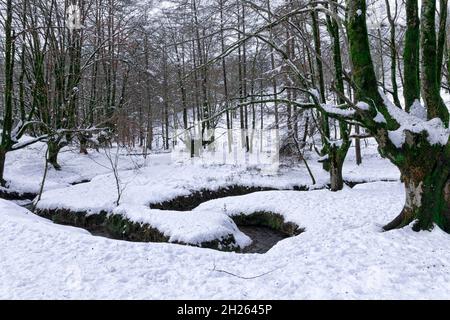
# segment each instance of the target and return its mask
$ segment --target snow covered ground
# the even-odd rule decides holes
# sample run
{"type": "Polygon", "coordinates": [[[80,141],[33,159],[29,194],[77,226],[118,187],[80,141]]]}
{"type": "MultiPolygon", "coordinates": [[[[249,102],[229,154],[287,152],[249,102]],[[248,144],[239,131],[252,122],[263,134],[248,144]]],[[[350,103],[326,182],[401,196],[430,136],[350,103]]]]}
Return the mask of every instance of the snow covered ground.
{"type": "Polygon", "coordinates": [[[297,191],[269,191],[209,201],[202,208],[223,208],[223,203],[227,204],[227,212],[249,212],[263,208],[279,212],[298,222],[306,231],[298,236],[281,241],[265,254],[241,254],[163,243],[134,243],[91,236],[83,230],[53,224],[8,201],[0,200],[0,241],[2,245],[0,252],[0,298],[115,298],[142,298],[267,299],[382,298],[450,298],[450,238],[440,230],[416,233],[409,228],[388,232],[381,232],[381,225],[395,216],[402,207],[403,189],[399,182],[376,182],[345,189],[337,193],[321,190],[305,192],[297,191]]]}
{"type": "MultiPolygon", "coordinates": [[[[284,165],[276,175],[264,175],[256,169],[230,165],[174,164],[169,154],[151,155],[148,160],[148,165],[137,169],[121,170],[119,175],[121,182],[120,187],[122,191],[119,208],[116,204],[118,196],[114,175],[110,173],[97,175],[89,182],[45,191],[37,206],[38,210],[53,210],[62,209],[77,213],[97,214],[103,212],[107,212],[141,224],[147,224],[159,231],[172,242],[181,242],[196,245],[218,239],[227,239],[232,235],[236,241],[236,246],[243,248],[250,243],[249,238],[242,234],[231,219],[223,211],[223,206],[213,209],[179,212],[150,209],[149,205],[173,199],[180,196],[186,196],[203,189],[214,190],[230,186],[263,187],[277,189],[292,189],[296,186],[305,186],[312,189],[324,187],[329,180],[328,174],[322,170],[320,163],[312,160],[310,164],[317,183],[313,185],[304,165],[284,165]]],[[[352,149],[345,166],[345,178],[351,181],[370,181],[382,179],[394,180],[399,178],[397,169],[377,154],[375,149],[372,145],[365,149],[365,160],[362,166],[356,166],[352,149]]],[[[286,222],[291,221],[285,217],[286,222]]]]}
{"type": "MultiPolygon", "coordinates": [[[[431,232],[414,232],[409,228],[382,233],[381,227],[397,215],[403,206],[404,190],[400,182],[376,181],[381,179],[399,180],[398,170],[378,155],[372,144],[364,150],[363,166],[356,166],[352,149],[344,167],[344,178],[353,181],[374,181],[333,193],[327,190],[297,191],[265,191],[207,201],[190,211],[181,212],[150,209],[147,204],[167,200],[205,188],[212,189],[235,184],[286,189],[299,185],[309,185],[311,180],[302,165],[289,167],[283,164],[277,176],[263,176],[256,169],[247,170],[243,167],[172,164],[168,154],[152,155],[142,164],[123,156],[119,175],[125,186],[120,206],[115,208],[116,193],[113,178],[104,155],[95,153],[85,156],[69,150],[61,155],[62,172],[51,170],[46,191],[39,205],[43,208],[68,208],[72,210],[109,211],[122,214],[136,221],[147,222],[164,232],[171,240],[190,243],[232,233],[242,247],[251,240],[238,229],[230,217],[262,211],[277,213],[306,230],[299,235],[281,240],[265,254],[244,254],[166,243],[140,243],[114,240],[92,235],[85,230],[54,224],[9,201],[0,200],[0,298],[113,299],[198,299],[330,299],[450,298],[450,237],[437,228],[431,232]],[[93,181],[74,185],[70,184],[84,178],[93,181]]],[[[21,186],[21,182],[29,182],[22,188],[32,191],[40,185],[34,181],[40,172],[31,165],[45,152],[35,147],[11,155],[7,161],[17,161],[18,167],[9,166],[7,177],[13,185],[21,186]]],[[[319,186],[327,183],[328,177],[317,162],[309,161],[319,186]]]]}

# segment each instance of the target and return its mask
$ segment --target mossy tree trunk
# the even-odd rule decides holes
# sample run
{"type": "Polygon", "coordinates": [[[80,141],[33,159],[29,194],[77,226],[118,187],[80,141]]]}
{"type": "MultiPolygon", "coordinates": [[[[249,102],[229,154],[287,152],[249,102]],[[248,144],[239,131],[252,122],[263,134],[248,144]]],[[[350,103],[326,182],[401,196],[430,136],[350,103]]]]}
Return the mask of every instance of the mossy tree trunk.
{"type": "Polygon", "coordinates": [[[410,108],[415,100],[420,100],[420,90],[419,67],[419,41],[420,31],[419,33],[420,22],[418,12],[418,0],[406,0],[406,10],[407,28],[405,33],[404,56],[403,54],[404,62],[404,89],[403,87],[405,104],[405,110],[409,112],[410,108]]]}
{"type": "Polygon", "coordinates": [[[345,157],[346,151],[344,155],[342,151],[343,150],[333,147],[330,151],[331,156],[330,159],[330,191],[337,191],[342,190],[344,185],[342,173],[343,164],[345,157]]]}
{"type": "MultiPolygon", "coordinates": [[[[349,126],[343,121],[339,121],[339,130],[340,140],[333,143],[328,143],[329,168],[330,170],[330,191],[338,191],[342,189],[344,184],[343,181],[342,170],[344,161],[351,144],[349,137],[349,126]]],[[[336,88],[338,96],[338,103],[342,104],[346,102],[342,99],[344,92],[343,71],[340,44],[340,35],[338,23],[329,16],[327,16],[327,27],[332,39],[333,47],[332,45],[336,88]]],[[[333,4],[332,11],[337,13],[337,6],[333,4]]]]}
{"type": "MultiPolygon", "coordinates": [[[[313,11],[311,14],[315,56],[315,77],[318,84],[318,90],[319,98],[321,103],[325,103],[326,101],[324,78],[323,67],[321,55],[321,51],[320,31],[318,21],[318,15],[317,11],[313,11]]],[[[321,113],[320,118],[320,129],[321,135],[322,145],[321,156],[330,155],[330,133],[329,118],[326,113],[321,113]]],[[[330,163],[329,158],[323,162],[323,167],[326,171],[330,171],[330,163]]]]}
{"type": "MultiPolygon", "coordinates": [[[[450,184],[449,180],[450,160],[450,140],[445,144],[430,144],[427,131],[415,132],[404,130],[405,142],[400,146],[394,144],[389,138],[389,131],[399,130],[400,125],[395,118],[391,115],[389,107],[379,92],[371,56],[366,23],[366,0],[347,0],[347,10],[346,15],[351,59],[353,70],[353,80],[357,89],[356,93],[358,101],[366,101],[370,106],[369,110],[357,110],[355,117],[377,140],[381,154],[389,159],[399,168],[406,192],[406,200],[402,212],[392,222],[385,226],[386,230],[402,227],[414,221],[413,230],[428,230],[437,225],[446,231],[450,232],[450,184]],[[386,121],[375,122],[374,117],[380,112],[386,121]]],[[[427,119],[440,118],[443,128],[448,128],[449,114],[447,109],[440,96],[437,78],[437,47],[435,24],[436,0],[422,0],[422,4],[420,36],[420,46],[422,59],[421,76],[421,90],[427,110],[427,119]]],[[[408,24],[408,28],[413,25],[408,24]]]]}
{"type": "Polygon", "coordinates": [[[427,109],[427,119],[440,118],[448,128],[449,116],[449,112],[440,95],[440,86],[437,79],[439,78],[438,74],[441,70],[437,65],[439,58],[437,51],[437,40],[435,27],[436,23],[435,19],[436,11],[436,0],[426,0],[422,1],[421,17],[421,36],[420,40],[422,61],[421,82],[422,95],[427,109]]]}
{"type": "Polygon", "coordinates": [[[12,136],[13,116],[13,80],[14,58],[14,45],[12,23],[12,15],[13,11],[12,0],[7,0],[6,5],[6,18],[4,26],[5,38],[5,45],[4,74],[5,78],[4,89],[4,107],[2,123],[2,129],[0,147],[0,182],[1,186],[5,186],[4,173],[4,168],[6,153],[12,148],[12,136]]]}
{"type": "Polygon", "coordinates": [[[431,229],[435,223],[444,230],[450,233],[450,181],[449,176],[450,160],[439,150],[428,146],[422,149],[416,149],[415,152],[409,152],[405,160],[405,165],[400,168],[402,180],[405,186],[405,196],[406,200],[403,210],[394,220],[384,227],[385,230],[402,227],[416,221],[413,226],[414,231],[431,229]],[[433,161],[430,161],[429,157],[433,157],[433,161]]]}

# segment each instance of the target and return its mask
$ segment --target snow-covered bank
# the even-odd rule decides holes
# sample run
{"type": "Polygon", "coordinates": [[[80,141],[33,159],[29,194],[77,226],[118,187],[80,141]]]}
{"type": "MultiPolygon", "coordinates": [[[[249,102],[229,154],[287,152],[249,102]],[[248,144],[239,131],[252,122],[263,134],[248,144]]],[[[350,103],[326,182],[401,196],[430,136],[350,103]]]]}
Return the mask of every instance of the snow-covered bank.
{"type": "Polygon", "coordinates": [[[439,229],[417,233],[408,228],[381,233],[381,225],[393,218],[401,208],[404,200],[403,187],[400,183],[377,182],[361,185],[335,193],[324,190],[306,192],[286,191],[261,192],[243,196],[213,200],[197,209],[222,209],[225,203],[228,213],[240,211],[247,212],[263,209],[280,211],[307,229],[303,234],[281,241],[265,254],[239,254],[164,243],[134,243],[91,236],[82,230],[52,224],[7,201],[0,200],[0,256],[0,298],[98,298],[102,299],[137,298],[271,299],[378,298],[384,299],[397,298],[450,298],[450,238],[439,229]],[[264,276],[249,279],[236,277],[220,271],[220,269],[244,277],[264,276]]]}

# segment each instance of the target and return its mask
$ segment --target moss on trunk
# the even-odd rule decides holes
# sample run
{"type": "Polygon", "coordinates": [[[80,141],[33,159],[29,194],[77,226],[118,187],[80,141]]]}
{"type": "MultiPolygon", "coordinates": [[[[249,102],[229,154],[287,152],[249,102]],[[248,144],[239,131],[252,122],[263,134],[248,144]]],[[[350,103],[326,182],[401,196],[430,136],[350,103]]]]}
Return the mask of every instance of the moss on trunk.
{"type": "MultiPolygon", "coordinates": [[[[367,111],[357,111],[357,118],[374,137],[378,142],[380,154],[388,159],[400,169],[406,192],[406,201],[402,212],[392,222],[385,226],[386,230],[402,227],[414,221],[414,230],[430,230],[435,224],[450,233],[449,200],[448,192],[450,163],[450,144],[443,145],[437,144],[431,146],[426,132],[416,133],[405,131],[405,142],[400,148],[390,141],[388,134],[390,130],[397,130],[401,125],[392,118],[383,99],[379,93],[370,52],[366,22],[366,0],[347,0],[346,20],[350,49],[350,56],[353,68],[353,79],[355,83],[357,100],[368,102],[371,108],[367,111]],[[373,122],[373,118],[379,112],[386,118],[386,123],[373,122]]],[[[437,117],[441,119],[444,126],[448,128],[449,113],[440,96],[437,80],[436,32],[435,27],[436,0],[422,0],[422,8],[420,34],[420,44],[422,52],[421,83],[422,93],[428,113],[428,119],[437,117]]],[[[414,50],[416,43],[409,49],[414,50]]],[[[407,1],[410,6],[412,1],[407,1]]]]}
{"type": "Polygon", "coordinates": [[[419,38],[420,34],[419,30],[420,22],[418,12],[418,0],[406,0],[406,6],[407,28],[405,34],[404,57],[404,88],[405,110],[409,111],[411,106],[415,100],[420,100],[419,60],[419,38]]]}
{"type": "Polygon", "coordinates": [[[385,226],[385,230],[402,227],[409,224],[414,221],[414,230],[431,230],[435,224],[444,230],[450,233],[450,218],[449,214],[450,202],[450,197],[448,193],[450,174],[450,158],[445,151],[447,146],[431,145],[427,142],[427,138],[424,134],[417,136],[408,133],[407,143],[402,147],[401,151],[402,156],[397,159],[401,160],[397,164],[401,172],[401,178],[405,186],[405,205],[400,215],[387,225],[385,226]]]}

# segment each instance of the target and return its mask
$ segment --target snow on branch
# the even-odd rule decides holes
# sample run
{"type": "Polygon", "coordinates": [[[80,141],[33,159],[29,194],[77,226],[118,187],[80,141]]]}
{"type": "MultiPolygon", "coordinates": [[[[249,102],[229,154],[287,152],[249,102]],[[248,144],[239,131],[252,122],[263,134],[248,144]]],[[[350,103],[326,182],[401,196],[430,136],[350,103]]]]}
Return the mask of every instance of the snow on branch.
{"type": "Polygon", "coordinates": [[[324,112],[330,116],[337,116],[347,118],[353,118],[353,117],[355,114],[355,110],[349,109],[342,109],[336,106],[327,104],[321,104],[320,107],[324,112]]]}
{"type": "Polygon", "coordinates": [[[390,140],[397,148],[401,148],[405,142],[406,132],[420,134],[425,132],[427,136],[427,141],[432,145],[445,145],[449,143],[450,129],[445,127],[441,119],[437,118],[429,120],[424,119],[413,114],[411,114],[395,106],[380,89],[379,91],[388,112],[391,117],[398,123],[399,127],[395,130],[389,131],[388,134],[390,140]]]}
{"type": "Polygon", "coordinates": [[[46,139],[51,135],[45,134],[31,139],[27,139],[23,141],[15,143],[11,148],[11,151],[13,151],[21,149],[38,142],[46,139]]]}

